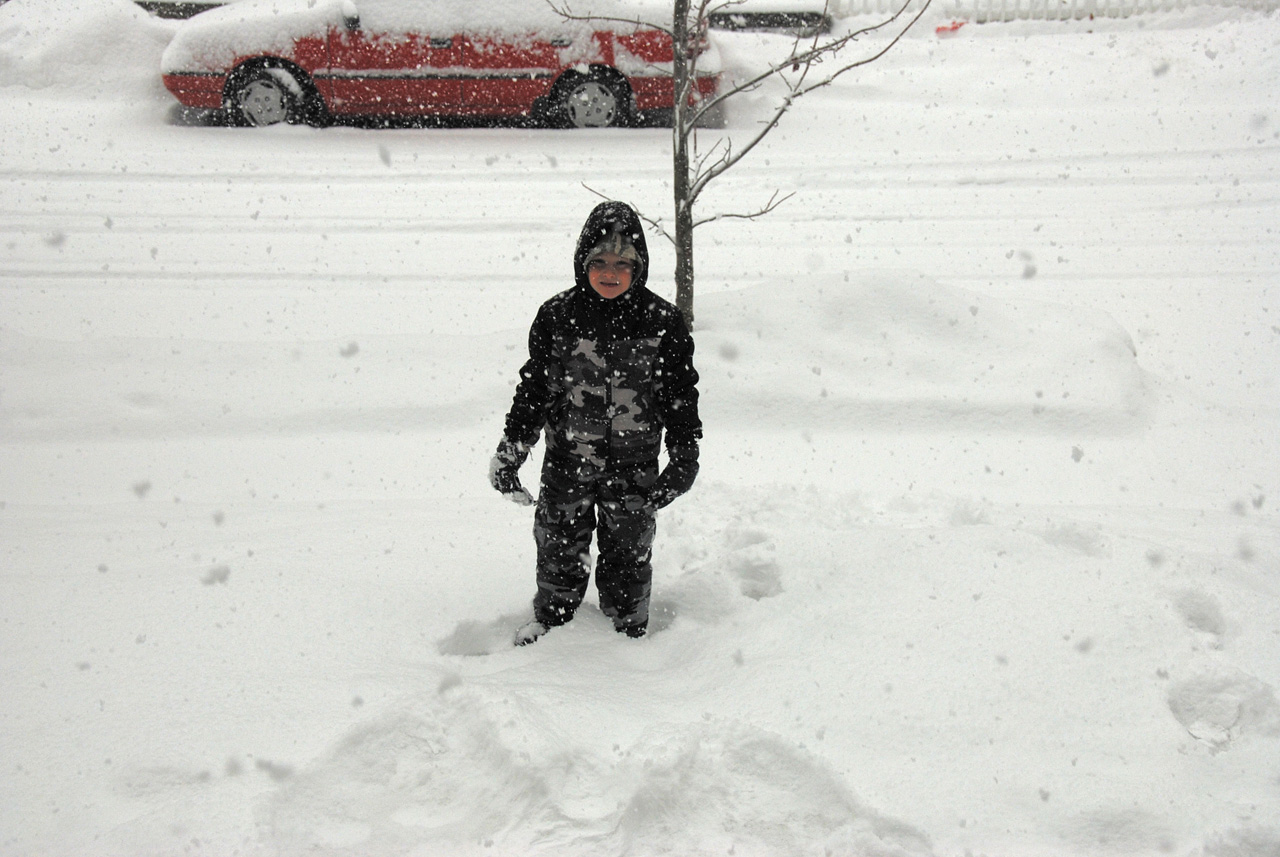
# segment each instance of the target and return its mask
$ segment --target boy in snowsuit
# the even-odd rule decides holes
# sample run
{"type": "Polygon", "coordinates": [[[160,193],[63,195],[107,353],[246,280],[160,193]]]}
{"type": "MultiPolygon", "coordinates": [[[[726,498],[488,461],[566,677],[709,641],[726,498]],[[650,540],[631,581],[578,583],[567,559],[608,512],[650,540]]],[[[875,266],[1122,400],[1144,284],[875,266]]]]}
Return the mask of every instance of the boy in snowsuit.
{"type": "Polygon", "coordinates": [[[575,286],[547,301],[540,307],[529,334],[529,350],[489,475],[493,487],[517,503],[531,505],[535,501],[521,485],[517,471],[542,432],[547,442],[533,527],[537,546],[537,592],[533,601],[534,619],[517,630],[515,643],[523,645],[571,619],[587,591],[589,550],[593,529],[597,539],[596,583],[601,609],[621,634],[643,636],[648,622],[655,512],[689,490],[696,476],[702,427],[698,414],[697,374],[692,361],[694,344],[680,311],[645,287],[649,258],[639,216],[625,203],[609,202],[596,206],[585,223],[574,254],[575,286]],[[658,455],[664,432],[669,463],[659,472],[658,455]]]}

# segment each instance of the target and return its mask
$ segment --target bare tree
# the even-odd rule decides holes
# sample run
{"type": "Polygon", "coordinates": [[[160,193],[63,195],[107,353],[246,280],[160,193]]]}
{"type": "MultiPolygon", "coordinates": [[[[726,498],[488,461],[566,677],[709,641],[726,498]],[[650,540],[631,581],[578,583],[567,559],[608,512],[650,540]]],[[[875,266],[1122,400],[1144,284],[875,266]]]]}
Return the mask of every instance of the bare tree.
{"type": "MultiPolygon", "coordinates": [[[[710,184],[741,161],[776,128],[799,97],[829,85],[844,74],[877,61],[890,51],[925,13],[933,0],[901,0],[900,7],[875,24],[840,34],[827,33],[820,28],[795,36],[787,53],[741,80],[731,81],[710,98],[700,98],[696,88],[698,64],[711,15],[732,10],[740,0],[673,0],[672,36],[674,56],[673,173],[674,231],[664,228],[661,218],[643,217],[674,244],[676,252],[676,304],[691,327],[694,319],[694,229],[700,225],[728,218],[754,219],[770,212],[792,195],[780,196],[776,191],[760,209],[745,213],[721,213],[696,219],[694,206],[710,184]],[[736,96],[758,90],[770,83],[780,83],[778,99],[744,143],[735,147],[730,135],[722,135],[705,153],[697,153],[695,132],[711,118],[724,113],[726,102],[736,96]],[[861,52],[850,51],[857,40],[874,35],[884,37],[861,52]]],[[[557,11],[569,18],[578,18],[565,7],[557,11]]]]}

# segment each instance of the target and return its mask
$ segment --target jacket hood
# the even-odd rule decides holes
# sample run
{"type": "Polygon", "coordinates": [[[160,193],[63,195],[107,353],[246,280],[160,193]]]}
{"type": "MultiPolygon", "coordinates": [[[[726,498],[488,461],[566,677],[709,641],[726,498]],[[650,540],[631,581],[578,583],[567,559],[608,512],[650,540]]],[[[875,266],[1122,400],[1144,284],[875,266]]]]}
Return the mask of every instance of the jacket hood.
{"type": "Polygon", "coordinates": [[[591,290],[585,269],[585,263],[591,250],[611,237],[618,236],[632,245],[640,258],[632,277],[632,289],[642,288],[646,284],[649,265],[649,257],[641,221],[636,211],[624,202],[610,201],[596,206],[589,215],[579,237],[574,256],[575,284],[584,289],[591,290]]]}

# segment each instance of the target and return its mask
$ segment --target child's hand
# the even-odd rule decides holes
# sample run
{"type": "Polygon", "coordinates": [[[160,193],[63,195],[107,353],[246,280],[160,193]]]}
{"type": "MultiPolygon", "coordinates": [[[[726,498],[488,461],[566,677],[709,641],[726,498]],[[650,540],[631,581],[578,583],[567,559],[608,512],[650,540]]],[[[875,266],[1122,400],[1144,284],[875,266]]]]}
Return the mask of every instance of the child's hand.
{"type": "Polygon", "coordinates": [[[493,486],[498,490],[508,499],[520,506],[531,506],[535,504],[535,501],[531,494],[525,489],[519,481],[518,476],[512,474],[512,481],[514,484],[504,488],[497,485],[493,486]]]}
{"type": "Polygon", "coordinates": [[[654,511],[664,508],[669,505],[680,496],[680,492],[674,491],[670,488],[655,485],[649,492],[647,496],[647,505],[654,511]]]}
{"type": "Polygon", "coordinates": [[[497,490],[509,499],[519,505],[525,506],[534,505],[534,499],[521,483],[518,474],[518,465],[514,465],[504,462],[500,456],[495,455],[490,463],[489,478],[490,484],[497,490]]]}
{"type": "Polygon", "coordinates": [[[529,506],[534,504],[534,499],[521,483],[518,474],[519,467],[527,457],[528,449],[525,445],[510,441],[504,437],[490,463],[489,470],[489,483],[497,490],[517,505],[529,506]]]}
{"type": "Polygon", "coordinates": [[[646,492],[647,503],[655,511],[666,507],[689,490],[698,472],[697,454],[696,447],[691,454],[684,452],[672,455],[669,462],[646,492]]]}

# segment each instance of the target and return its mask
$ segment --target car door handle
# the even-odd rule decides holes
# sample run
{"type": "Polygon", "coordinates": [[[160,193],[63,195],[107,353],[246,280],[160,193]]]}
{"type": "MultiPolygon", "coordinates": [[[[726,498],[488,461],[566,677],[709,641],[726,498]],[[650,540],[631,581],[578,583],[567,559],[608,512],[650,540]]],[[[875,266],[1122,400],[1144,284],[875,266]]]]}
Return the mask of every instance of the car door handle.
{"type": "Polygon", "coordinates": [[[434,49],[448,49],[453,47],[453,37],[431,37],[429,40],[429,46],[434,49]]]}
{"type": "Polygon", "coordinates": [[[573,42],[572,38],[568,37],[557,37],[552,39],[550,43],[553,47],[562,48],[571,46],[573,42]]]}

